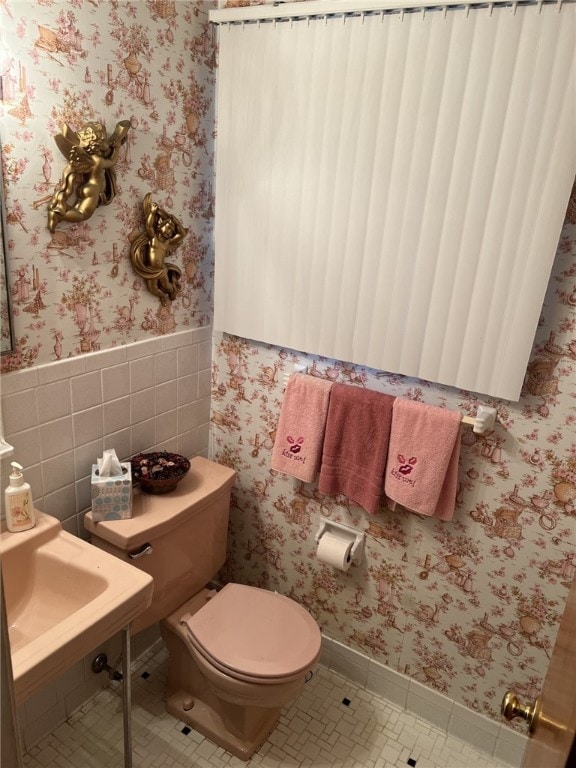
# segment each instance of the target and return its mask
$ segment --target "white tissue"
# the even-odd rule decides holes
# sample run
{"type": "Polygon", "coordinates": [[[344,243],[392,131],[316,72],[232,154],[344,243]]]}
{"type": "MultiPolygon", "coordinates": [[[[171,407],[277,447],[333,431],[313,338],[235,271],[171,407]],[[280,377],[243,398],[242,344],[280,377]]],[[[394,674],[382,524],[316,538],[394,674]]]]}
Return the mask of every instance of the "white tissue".
{"type": "Polygon", "coordinates": [[[120,462],[114,449],[108,449],[103,452],[102,458],[97,458],[98,473],[100,477],[113,477],[123,475],[123,470],[120,462]]]}

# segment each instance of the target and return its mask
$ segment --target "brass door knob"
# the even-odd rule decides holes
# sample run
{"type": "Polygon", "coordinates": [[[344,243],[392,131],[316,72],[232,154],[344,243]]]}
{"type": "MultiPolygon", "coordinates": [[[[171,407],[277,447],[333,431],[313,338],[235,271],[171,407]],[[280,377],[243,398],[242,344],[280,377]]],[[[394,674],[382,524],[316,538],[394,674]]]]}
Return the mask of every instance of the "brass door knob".
{"type": "Polygon", "coordinates": [[[567,724],[553,719],[543,713],[540,698],[537,698],[533,704],[521,705],[518,699],[514,692],[510,691],[505,694],[502,701],[501,708],[502,715],[508,720],[519,717],[527,721],[529,728],[529,733],[534,734],[537,728],[549,730],[557,736],[564,735],[569,728],[567,724]]]}
{"type": "Polygon", "coordinates": [[[514,692],[510,691],[505,694],[502,701],[501,708],[501,713],[507,720],[511,720],[517,717],[524,719],[528,724],[530,733],[534,732],[538,724],[541,711],[541,707],[539,697],[532,704],[522,705],[514,692]]]}

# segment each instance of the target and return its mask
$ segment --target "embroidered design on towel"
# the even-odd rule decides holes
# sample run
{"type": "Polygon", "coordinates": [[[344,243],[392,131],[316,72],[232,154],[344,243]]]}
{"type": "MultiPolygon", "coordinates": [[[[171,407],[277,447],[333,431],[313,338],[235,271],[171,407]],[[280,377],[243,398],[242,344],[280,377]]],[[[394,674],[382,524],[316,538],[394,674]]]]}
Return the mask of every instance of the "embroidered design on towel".
{"type": "Polygon", "coordinates": [[[414,467],[417,462],[417,457],[412,457],[406,461],[406,460],[402,454],[398,454],[398,459],[401,464],[398,471],[403,475],[407,475],[411,473],[414,467]]]}
{"type": "Polygon", "coordinates": [[[416,482],[416,478],[408,478],[418,461],[417,457],[413,456],[408,459],[405,458],[403,454],[399,453],[397,456],[398,467],[391,470],[391,474],[397,479],[410,484],[411,486],[415,486],[416,482]]]}
{"type": "Polygon", "coordinates": [[[295,439],[292,436],[288,435],[286,439],[290,446],[289,448],[283,450],[283,455],[290,459],[294,457],[303,462],[307,461],[305,457],[296,456],[302,449],[304,442],[304,438],[302,437],[295,439]]]}

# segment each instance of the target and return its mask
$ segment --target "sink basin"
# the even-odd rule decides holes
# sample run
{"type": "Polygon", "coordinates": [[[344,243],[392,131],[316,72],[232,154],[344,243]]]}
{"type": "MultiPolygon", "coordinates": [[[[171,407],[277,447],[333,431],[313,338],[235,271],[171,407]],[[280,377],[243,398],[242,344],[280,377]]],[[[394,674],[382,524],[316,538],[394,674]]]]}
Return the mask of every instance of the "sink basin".
{"type": "Polygon", "coordinates": [[[4,593],[11,652],[16,702],[20,704],[129,623],[151,603],[153,588],[153,578],[141,570],[64,531],[56,518],[36,511],[37,521],[35,528],[14,534],[3,530],[0,536],[0,547],[4,593]]]}

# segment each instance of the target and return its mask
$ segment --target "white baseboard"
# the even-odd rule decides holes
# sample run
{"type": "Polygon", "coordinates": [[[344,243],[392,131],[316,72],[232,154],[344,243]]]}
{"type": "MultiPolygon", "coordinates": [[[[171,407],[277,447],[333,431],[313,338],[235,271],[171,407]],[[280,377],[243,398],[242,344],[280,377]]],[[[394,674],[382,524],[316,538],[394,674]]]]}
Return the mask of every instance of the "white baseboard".
{"type": "Polygon", "coordinates": [[[381,696],[402,709],[410,712],[468,744],[475,749],[486,753],[498,760],[516,768],[520,768],[528,737],[515,732],[505,724],[500,724],[472,710],[426,686],[384,665],[374,661],[365,655],[323,635],[320,663],[369,691],[381,696]]]}

